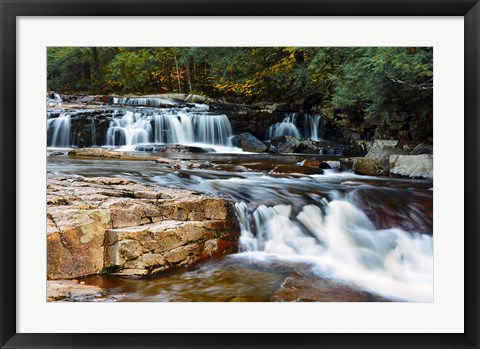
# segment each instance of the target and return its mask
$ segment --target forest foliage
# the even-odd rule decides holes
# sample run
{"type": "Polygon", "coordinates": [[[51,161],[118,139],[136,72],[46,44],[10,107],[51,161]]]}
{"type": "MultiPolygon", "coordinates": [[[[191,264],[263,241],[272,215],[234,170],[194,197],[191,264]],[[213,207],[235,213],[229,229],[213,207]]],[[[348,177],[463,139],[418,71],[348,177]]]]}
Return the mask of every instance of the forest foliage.
{"type": "Polygon", "coordinates": [[[333,108],[356,110],[364,113],[366,117],[419,108],[427,108],[426,112],[431,112],[433,89],[433,48],[413,47],[328,47],[322,48],[302,47],[59,47],[52,47],[47,50],[48,89],[65,93],[126,94],[195,93],[237,102],[250,103],[259,101],[288,102],[314,97],[323,104],[333,108]]]}

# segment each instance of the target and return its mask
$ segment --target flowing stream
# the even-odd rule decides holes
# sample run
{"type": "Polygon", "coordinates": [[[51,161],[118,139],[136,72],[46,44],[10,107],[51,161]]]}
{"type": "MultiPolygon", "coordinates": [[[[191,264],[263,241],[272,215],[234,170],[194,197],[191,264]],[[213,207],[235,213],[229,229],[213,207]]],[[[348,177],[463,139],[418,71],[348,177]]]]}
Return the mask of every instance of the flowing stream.
{"type": "Polygon", "coordinates": [[[330,280],[392,300],[421,301],[433,301],[432,181],[369,177],[329,170],[322,174],[312,174],[311,169],[298,166],[299,157],[231,154],[215,154],[169,154],[174,158],[193,159],[215,165],[207,169],[186,169],[176,170],[152,162],[130,161],[127,166],[122,161],[74,160],[62,155],[49,157],[48,172],[54,175],[111,176],[226,196],[236,201],[236,213],[241,226],[241,253],[219,261],[212,261],[193,271],[175,274],[165,279],[138,281],[150,290],[160,288],[156,294],[146,296],[142,288],[131,289],[133,281],[110,280],[120,292],[125,286],[128,294],[123,300],[176,300],[185,298],[189,288],[187,280],[193,277],[202,281],[196,284],[200,296],[190,300],[207,299],[212,287],[211,299],[222,299],[228,295],[234,298],[250,294],[253,300],[266,300],[292,270],[322,279],[330,280]],[[243,286],[230,291],[227,280],[243,286]],[[174,288],[167,292],[162,288],[167,284],[174,288]],[[244,269],[248,276],[240,272],[236,268],[244,269]]]}
{"type": "MultiPolygon", "coordinates": [[[[432,181],[360,176],[350,172],[324,171],[302,165],[307,157],[325,160],[337,158],[328,156],[247,154],[231,147],[232,130],[227,116],[208,112],[208,106],[197,105],[193,108],[155,109],[143,110],[121,109],[98,120],[89,118],[88,128],[96,138],[102,123],[108,122],[101,144],[106,147],[133,151],[141,144],[196,144],[215,148],[218,152],[185,154],[162,152],[161,156],[184,160],[193,160],[209,166],[173,168],[149,161],[81,160],[62,155],[48,156],[48,175],[112,176],[224,196],[235,202],[235,212],[241,228],[240,250],[238,254],[207,262],[191,270],[166,274],[159,278],[148,280],[130,280],[102,276],[87,278],[84,282],[108,288],[111,295],[122,301],[205,301],[218,300],[261,301],[289,299],[289,292],[306,284],[318,291],[316,296],[302,296],[297,299],[348,301],[391,300],[433,302],[433,199],[432,181]],[[328,293],[330,299],[321,298],[328,293]]],[[[50,148],[72,146],[71,115],[65,112],[47,119],[48,144],[50,148]]],[[[282,135],[300,136],[295,114],[269,128],[267,138],[282,135]]],[[[315,140],[320,139],[323,131],[320,115],[304,115],[305,136],[315,140]]],[[[168,104],[168,100],[152,99],[115,99],[114,104],[158,106],[168,104]]]]}

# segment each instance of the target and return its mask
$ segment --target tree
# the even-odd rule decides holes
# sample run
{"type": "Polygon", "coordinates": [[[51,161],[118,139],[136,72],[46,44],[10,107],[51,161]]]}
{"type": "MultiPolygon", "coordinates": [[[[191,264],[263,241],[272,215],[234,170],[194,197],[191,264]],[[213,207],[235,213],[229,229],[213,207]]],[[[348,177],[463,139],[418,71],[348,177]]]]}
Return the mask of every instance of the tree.
{"type": "Polygon", "coordinates": [[[431,112],[433,91],[433,53],[431,48],[405,48],[359,48],[351,49],[345,57],[345,62],[339,66],[336,74],[331,76],[334,86],[332,101],[334,106],[342,108],[360,107],[368,117],[380,116],[387,120],[390,114],[400,111],[404,111],[412,113],[419,104],[430,106],[429,110],[425,110],[423,114],[431,112]]]}
{"type": "Polygon", "coordinates": [[[432,113],[433,77],[433,53],[431,48],[409,47],[328,47],[324,48],[306,47],[93,47],[52,47],[47,50],[48,68],[48,87],[53,90],[77,92],[104,93],[143,93],[192,92],[243,102],[265,101],[278,102],[290,102],[314,97],[325,106],[357,111],[368,118],[379,118],[388,122],[390,115],[400,112],[405,112],[420,118],[432,113]]]}

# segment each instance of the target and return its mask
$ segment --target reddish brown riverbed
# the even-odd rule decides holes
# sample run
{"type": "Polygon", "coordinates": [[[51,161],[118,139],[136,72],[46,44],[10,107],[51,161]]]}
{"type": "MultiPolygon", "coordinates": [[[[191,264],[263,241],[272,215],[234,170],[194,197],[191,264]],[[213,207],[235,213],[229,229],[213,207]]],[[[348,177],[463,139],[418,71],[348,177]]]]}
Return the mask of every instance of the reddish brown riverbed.
{"type": "MultiPolygon", "coordinates": [[[[122,301],[364,301],[399,300],[428,300],[428,288],[433,282],[428,275],[431,253],[430,248],[433,231],[433,181],[360,176],[349,172],[323,171],[318,168],[298,165],[306,156],[281,156],[242,154],[161,154],[201,164],[196,167],[181,166],[175,170],[168,166],[149,161],[87,160],[70,159],[66,156],[50,156],[48,160],[48,175],[112,176],[224,196],[244,205],[254,230],[266,225],[258,219],[272,219],[263,239],[256,238],[256,249],[245,247],[240,254],[210,261],[186,270],[167,273],[153,279],[127,279],[109,276],[96,276],[82,280],[87,284],[99,286],[107,290],[106,299],[122,301]],[[328,244],[322,240],[331,235],[333,220],[330,206],[342,209],[342,205],[331,206],[332,202],[350,205],[338,218],[361,249],[371,251],[359,258],[365,262],[366,270],[378,276],[384,284],[399,282],[383,289],[351,276],[338,266],[343,257],[331,263],[340,250],[328,249],[328,260],[312,258],[317,253],[322,254],[328,244]],[[418,248],[412,256],[400,256],[399,263],[408,263],[407,273],[414,273],[416,262],[427,265],[425,274],[409,275],[405,280],[390,274],[390,257],[380,262],[378,256],[372,257],[372,251],[382,256],[398,254],[395,240],[410,244],[408,248],[418,248]],[[288,245],[288,236],[282,235],[280,243],[272,235],[272,224],[282,219],[300,232],[307,245],[294,246],[282,255],[282,248],[288,245]],[[325,227],[319,229],[317,221],[301,220],[312,206],[319,207],[318,213],[326,220],[325,227]],[[418,280],[423,291],[417,294],[412,280],[418,280]],[[387,234],[379,242],[371,241],[377,234],[387,234]],[[286,207],[290,207],[290,212],[279,214],[286,207]],[[394,287],[401,289],[400,293],[391,292],[394,287]],[[274,207],[278,210],[268,216],[274,207]],[[322,268],[324,261],[329,267],[322,268]],[[275,243],[274,249],[268,249],[275,243]]],[[[332,158],[318,157],[323,160],[332,158]]]]}

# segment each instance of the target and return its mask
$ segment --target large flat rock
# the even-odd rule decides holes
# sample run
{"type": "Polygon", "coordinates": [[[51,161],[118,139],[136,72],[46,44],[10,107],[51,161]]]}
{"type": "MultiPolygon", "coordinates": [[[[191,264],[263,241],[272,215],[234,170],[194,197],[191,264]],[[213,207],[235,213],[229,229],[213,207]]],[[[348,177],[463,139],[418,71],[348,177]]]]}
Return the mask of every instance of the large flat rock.
{"type": "Polygon", "coordinates": [[[47,280],[47,301],[51,302],[54,301],[90,301],[94,300],[99,299],[105,294],[105,290],[95,286],[91,285],[85,285],[77,281],[69,280],[47,280]]]}
{"type": "Polygon", "coordinates": [[[177,161],[166,158],[154,156],[146,155],[141,155],[131,154],[127,152],[119,151],[115,150],[111,150],[100,148],[81,148],[77,149],[73,149],[68,152],[68,155],[73,158],[82,158],[105,159],[130,160],[137,161],[154,161],[159,163],[170,164],[176,164],[177,161]]]}
{"type": "MultiPolygon", "coordinates": [[[[63,177],[47,179],[47,231],[48,279],[66,279],[101,273],[108,267],[131,269],[141,269],[145,275],[145,265],[162,265],[164,270],[173,266],[193,263],[198,259],[205,258],[204,252],[209,245],[212,257],[235,250],[239,233],[230,201],[190,191],[138,183],[124,179],[97,177],[92,178],[76,177],[63,177]],[[162,243],[169,243],[163,247],[162,257],[172,254],[165,264],[151,262],[154,253],[145,247],[140,257],[151,261],[145,261],[141,268],[132,268],[133,262],[127,265],[112,264],[109,252],[115,242],[123,241],[125,236],[135,236],[131,241],[137,241],[141,235],[154,231],[149,243],[156,246],[153,250],[158,252],[162,243]],[[106,241],[106,231],[110,232],[106,241]],[[173,262],[173,254],[178,261],[173,262]],[[212,246],[221,246],[216,249],[212,246]],[[160,241],[154,241],[158,237],[160,241]]],[[[148,268],[147,273],[153,272],[153,268],[148,268]]]]}

